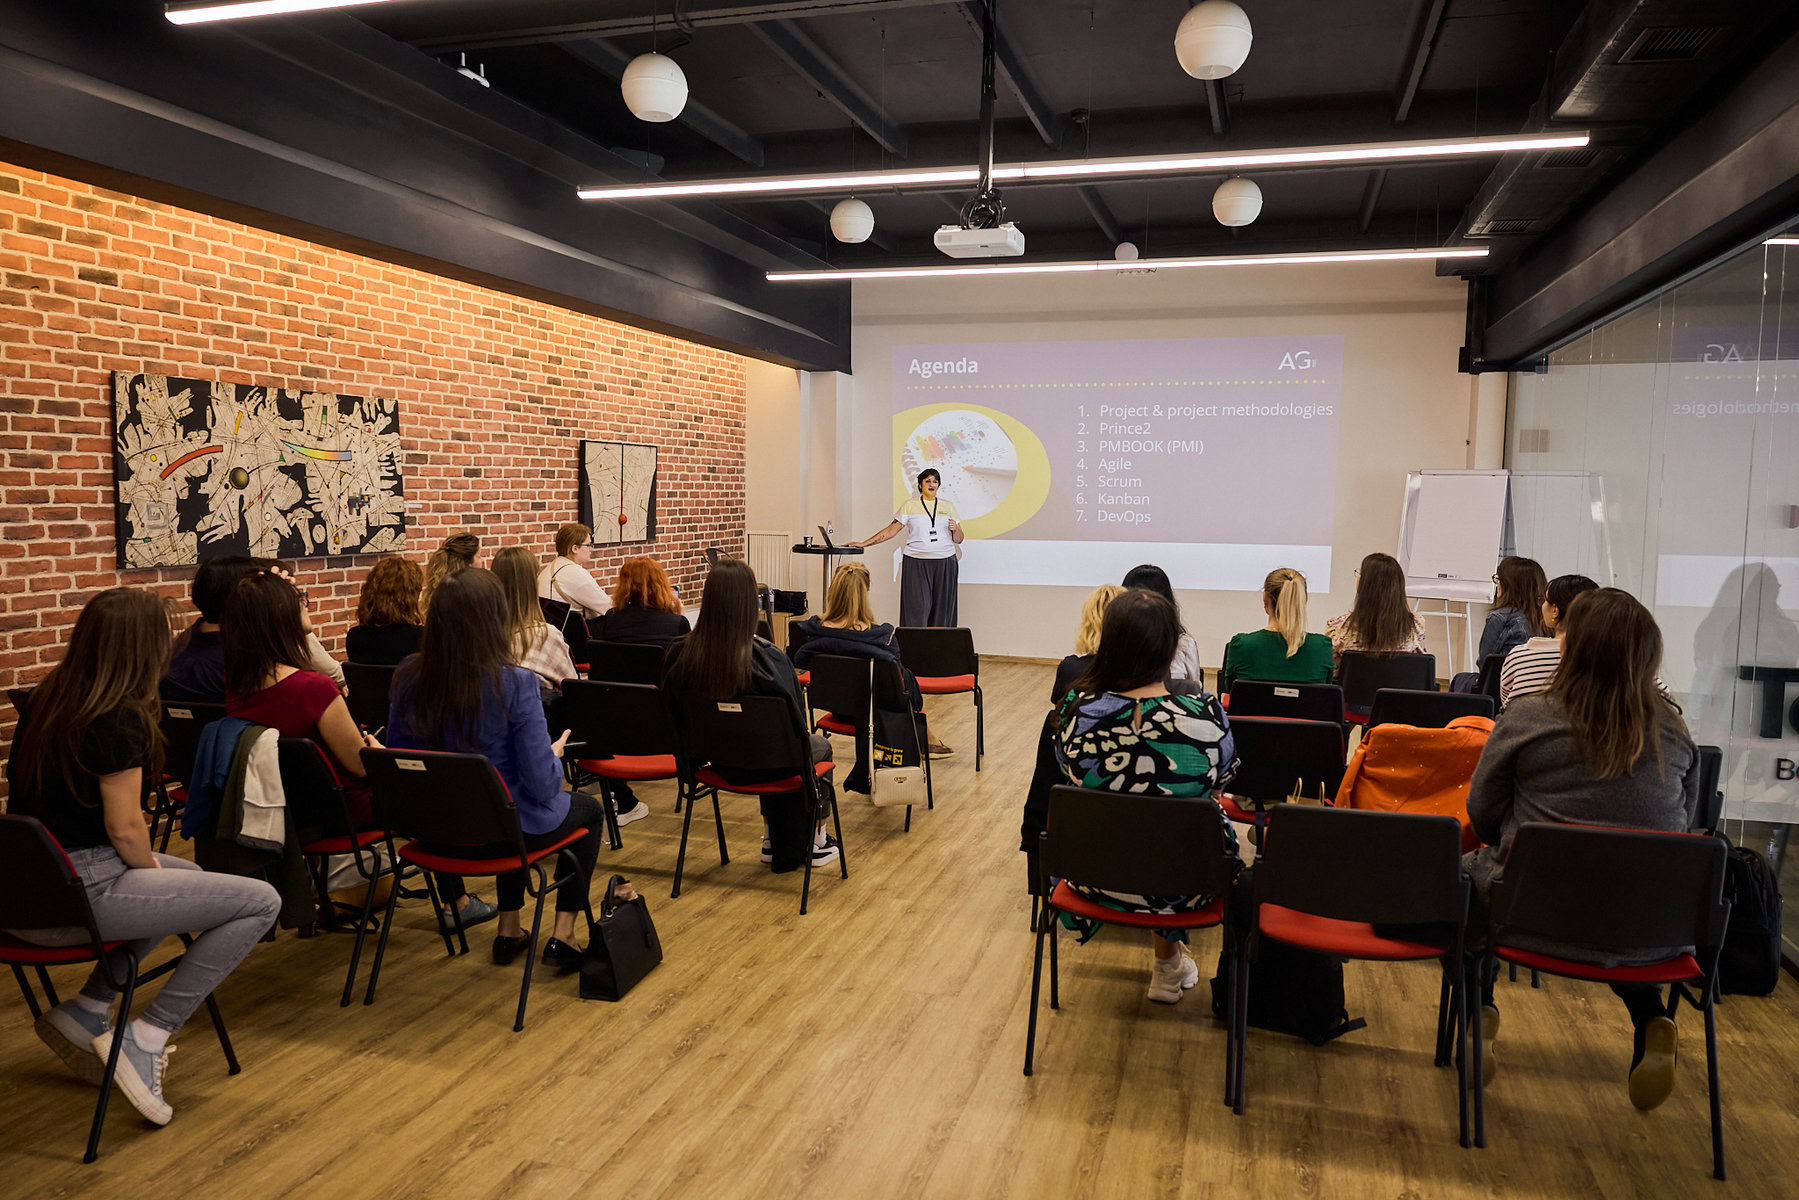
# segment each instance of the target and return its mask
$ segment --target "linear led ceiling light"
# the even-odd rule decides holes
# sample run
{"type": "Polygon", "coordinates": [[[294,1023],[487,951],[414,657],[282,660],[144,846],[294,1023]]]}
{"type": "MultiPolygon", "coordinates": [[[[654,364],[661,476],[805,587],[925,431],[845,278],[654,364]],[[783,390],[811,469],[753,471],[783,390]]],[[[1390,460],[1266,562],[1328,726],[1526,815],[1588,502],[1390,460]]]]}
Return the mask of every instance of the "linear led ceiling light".
{"type": "Polygon", "coordinates": [[[1799,246],[1799,236],[1784,236],[1767,239],[1763,244],[1769,246],[1799,246]]]}
{"type": "MultiPolygon", "coordinates": [[[[1143,177],[1203,172],[1236,172],[1251,169],[1320,167],[1347,164],[1388,165],[1409,161],[1504,154],[1508,152],[1576,148],[1589,144],[1588,132],[1490,136],[1173,155],[1035,161],[992,168],[994,182],[1025,183],[1143,177]]],[[[578,197],[589,200],[641,200],[740,195],[805,195],[846,191],[903,190],[975,183],[981,178],[978,166],[935,168],[899,168],[852,173],[827,173],[598,186],[579,189],[578,197]]]]}
{"type": "Polygon", "coordinates": [[[184,25],[299,13],[389,2],[391,0],[211,0],[211,2],[165,5],[165,16],[172,23],[184,25]]]}
{"type": "Polygon", "coordinates": [[[1113,259],[1031,263],[1008,263],[984,266],[934,266],[845,269],[766,273],[770,282],[815,282],[872,279],[1031,274],[1093,273],[1278,264],[1326,264],[1360,262],[1486,258],[1487,246],[1335,251],[1127,260],[1113,259]]]}

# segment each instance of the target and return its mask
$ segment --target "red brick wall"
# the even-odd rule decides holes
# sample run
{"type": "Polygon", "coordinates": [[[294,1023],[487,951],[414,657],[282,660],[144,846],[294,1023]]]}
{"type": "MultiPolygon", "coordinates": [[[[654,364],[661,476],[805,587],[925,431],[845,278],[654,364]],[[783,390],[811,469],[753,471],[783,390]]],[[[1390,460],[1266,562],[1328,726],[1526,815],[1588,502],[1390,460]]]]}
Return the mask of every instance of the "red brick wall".
{"type": "MultiPolygon", "coordinates": [[[[421,559],[445,536],[467,528],[481,535],[484,553],[521,543],[548,557],[556,524],[575,519],[578,438],[648,441],[659,446],[657,555],[692,600],[706,545],[741,546],[744,527],[744,363],[738,356],[551,306],[0,162],[0,623],[0,687],[32,683],[55,663],[81,603],[100,589],[121,584],[151,587],[178,601],[178,620],[192,618],[186,599],[191,570],[116,570],[110,371],[127,370],[349,394],[395,396],[401,403],[409,556],[421,559]]],[[[337,652],[371,557],[304,559],[298,569],[322,637],[337,652]]],[[[645,546],[601,554],[594,569],[603,582],[618,562],[645,546]]],[[[15,714],[0,708],[0,739],[9,743],[15,714]]]]}

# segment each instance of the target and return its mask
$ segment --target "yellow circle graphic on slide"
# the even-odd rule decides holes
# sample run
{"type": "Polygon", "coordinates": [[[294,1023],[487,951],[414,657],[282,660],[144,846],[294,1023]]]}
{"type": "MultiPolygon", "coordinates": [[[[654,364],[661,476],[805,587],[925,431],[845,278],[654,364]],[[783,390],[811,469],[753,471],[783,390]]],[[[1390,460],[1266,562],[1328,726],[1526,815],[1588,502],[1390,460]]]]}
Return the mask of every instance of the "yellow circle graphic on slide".
{"type": "Polygon", "coordinates": [[[893,456],[895,509],[912,496],[912,485],[917,473],[927,468],[937,468],[943,480],[941,492],[963,515],[961,524],[967,538],[995,537],[1024,523],[1041,509],[1050,491],[1050,468],[1046,450],[1037,435],[1014,417],[993,409],[965,403],[936,403],[897,412],[893,419],[893,456]]]}

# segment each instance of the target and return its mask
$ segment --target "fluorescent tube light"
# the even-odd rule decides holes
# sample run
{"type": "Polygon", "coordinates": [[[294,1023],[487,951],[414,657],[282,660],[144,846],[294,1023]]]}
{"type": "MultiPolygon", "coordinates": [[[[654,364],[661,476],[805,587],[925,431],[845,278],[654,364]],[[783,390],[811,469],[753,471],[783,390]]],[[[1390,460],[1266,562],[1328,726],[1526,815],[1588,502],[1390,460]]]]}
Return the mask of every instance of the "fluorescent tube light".
{"type": "Polygon", "coordinates": [[[183,5],[170,5],[165,8],[165,16],[170,22],[181,25],[290,14],[389,2],[389,0],[218,0],[218,2],[183,5]]]}
{"type": "MultiPolygon", "coordinates": [[[[1254,169],[1317,167],[1344,164],[1372,165],[1586,146],[1591,138],[1585,131],[1565,134],[1533,134],[1232,151],[1186,155],[1158,155],[1074,160],[1048,160],[996,166],[991,176],[996,183],[1023,183],[1141,177],[1200,172],[1231,172],[1254,169]]],[[[827,173],[594,186],[577,190],[580,198],[590,200],[668,199],[739,195],[798,195],[847,191],[896,190],[926,185],[972,183],[979,180],[978,168],[971,166],[930,169],[902,168],[852,173],[827,173]]]]}
{"type": "Polygon", "coordinates": [[[1005,274],[1048,274],[1122,272],[1189,268],[1284,264],[1326,264],[1362,262],[1485,258],[1489,252],[1486,246],[1460,247],[1303,252],[1249,255],[1123,260],[1112,259],[1031,263],[1006,263],[987,266],[935,266],[868,268],[766,273],[770,282],[813,282],[870,279],[970,276],[1005,274]]]}
{"type": "Polygon", "coordinates": [[[1766,240],[1763,244],[1769,246],[1799,246],[1799,236],[1788,236],[1786,237],[1777,237],[1766,240]]]}

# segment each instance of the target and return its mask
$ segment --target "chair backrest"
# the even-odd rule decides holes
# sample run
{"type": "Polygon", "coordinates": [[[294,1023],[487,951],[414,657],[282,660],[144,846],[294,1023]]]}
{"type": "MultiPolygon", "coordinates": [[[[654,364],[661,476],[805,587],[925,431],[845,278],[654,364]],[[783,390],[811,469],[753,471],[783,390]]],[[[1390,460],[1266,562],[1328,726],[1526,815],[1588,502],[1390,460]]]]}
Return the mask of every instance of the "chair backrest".
{"type": "Polygon", "coordinates": [[[726,773],[733,771],[778,772],[809,777],[811,773],[810,755],[802,742],[784,698],[768,696],[741,695],[725,702],[687,697],[675,715],[687,769],[707,763],[726,773]]]}
{"type": "Polygon", "coordinates": [[[1343,690],[1345,704],[1351,708],[1366,710],[1373,703],[1376,692],[1383,688],[1434,690],[1436,686],[1434,655],[1406,653],[1381,653],[1362,651],[1343,651],[1339,664],[1337,680],[1343,690]]]}
{"type": "Polygon", "coordinates": [[[37,819],[22,815],[0,814],[0,928],[25,930],[67,928],[86,929],[97,948],[100,940],[85,890],[62,846],[37,819]]]}
{"type": "Polygon", "coordinates": [[[791,658],[800,647],[810,640],[811,632],[802,622],[789,622],[787,629],[787,640],[786,651],[791,658]]]}
{"type": "Polygon", "coordinates": [[[1459,716],[1495,717],[1496,704],[1493,698],[1479,693],[1463,693],[1391,688],[1381,688],[1375,692],[1368,724],[1370,728],[1383,724],[1402,724],[1423,727],[1443,728],[1459,716]]]}
{"type": "Polygon", "coordinates": [[[570,731],[569,754],[577,758],[599,758],[620,755],[643,756],[673,754],[678,750],[675,728],[660,687],[640,683],[570,680],[563,683],[564,716],[570,731]]]}
{"type": "Polygon", "coordinates": [[[845,656],[819,655],[809,660],[811,680],[807,688],[807,702],[812,709],[824,711],[859,720],[869,712],[873,688],[873,660],[845,656]]]}
{"type": "Polygon", "coordinates": [[[1089,887],[1131,894],[1177,896],[1226,894],[1232,881],[1218,806],[1210,798],[1110,792],[1060,785],[1050,791],[1046,829],[1041,839],[1040,872],[1089,887]]]}
{"type": "Polygon", "coordinates": [[[979,659],[975,649],[971,630],[967,628],[899,627],[896,634],[902,663],[917,676],[935,678],[962,675],[974,675],[978,679],[979,659]]]}
{"type": "Polygon", "coordinates": [[[1334,795],[1345,771],[1345,734],[1340,722],[1235,716],[1234,711],[1229,722],[1240,766],[1225,788],[1230,794],[1268,804],[1284,801],[1298,786],[1305,795],[1316,796],[1321,784],[1326,795],[1334,795]]]}
{"type": "Polygon", "coordinates": [[[1238,680],[1233,683],[1230,695],[1229,713],[1233,720],[1239,716],[1270,717],[1343,723],[1344,710],[1342,689],[1335,685],[1238,680]]]}
{"type": "Polygon", "coordinates": [[[1696,831],[1715,833],[1720,822],[1724,795],[1720,789],[1723,759],[1721,747],[1713,745],[1698,745],[1699,767],[1699,798],[1692,828],[1696,831]]]}
{"type": "Polygon", "coordinates": [[[1533,822],[1524,824],[1515,835],[1502,877],[1492,893],[1491,910],[1495,944],[1509,944],[1515,935],[1525,934],[1557,943],[1621,953],[1686,945],[1711,948],[1720,945],[1729,911],[1722,898],[1728,848],[1724,840],[1711,836],[1533,822]]]}
{"type": "Polygon", "coordinates": [[[346,701],[353,719],[363,728],[372,731],[386,727],[389,717],[389,705],[392,682],[398,667],[391,665],[349,663],[344,663],[343,668],[348,695],[346,701]]]}
{"type": "Polygon", "coordinates": [[[1255,898],[1317,916],[1347,921],[1396,924],[1459,923],[1468,909],[1468,882],[1461,869],[1461,825],[1452,817],[1292,805],[1282,808],[1269,827],[1255,866],[1255,898]]]}
{"type": "Polygon", "coordinates": [[[587,643],[588,678],[597,681],[621,683],[659,685],[662,679],[665,654],[664,648],[658,645],[622,643],[599,640],[587,643]]]}
{"type": "Polygon", "coordinates": [[[1500,676],[1505,656],[1501,653],[1485,656],[1481,663],[1475,691],[1480,694],[1490,696],[1497,702],[1500,696],[1500,676]]]}
{"type": "Polygon", "coordinates": [[[161,727],[165,740],[164,772],[186,783],[190,783],[201,734],[207,725],[227,716],[225,705],[181,701],[163,703],[162,708],[161,727]]]}
{"type": "Polygon", "coordinates": [[[522,854],[522,834],[508,789],[489,759],[477,754],[364,748],[362,758],[373,795],[373,805],[377,826],[396,836],[415,838],[440,846],[518,845],[522,854]]]}
{"type": "Polygon", "coordinates": [[[279,774],[288,809],[296,829],[318,831],[321,835],[342,836],[354,831],[347,804],[339,779],[318,744],[307,737],[281,737],[277,743],[279,774]]]}

